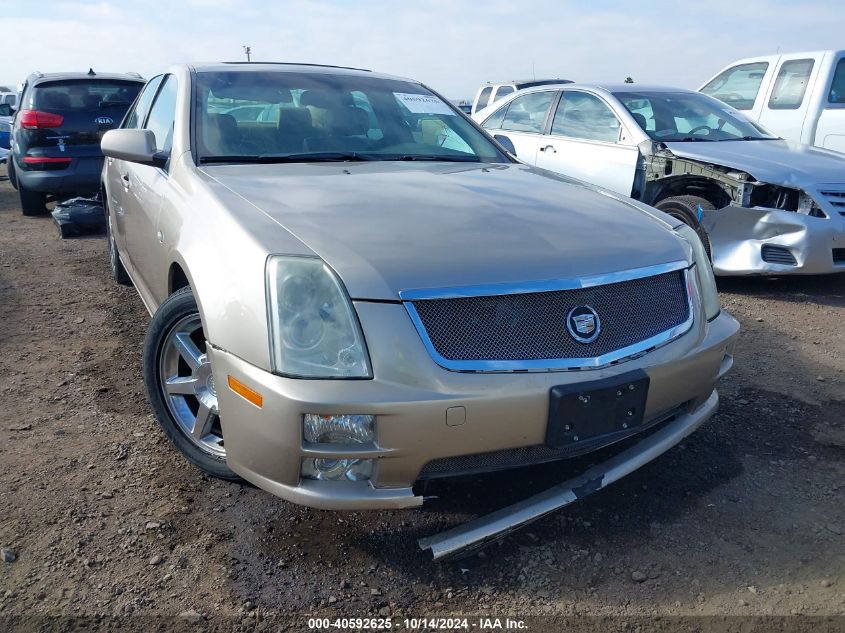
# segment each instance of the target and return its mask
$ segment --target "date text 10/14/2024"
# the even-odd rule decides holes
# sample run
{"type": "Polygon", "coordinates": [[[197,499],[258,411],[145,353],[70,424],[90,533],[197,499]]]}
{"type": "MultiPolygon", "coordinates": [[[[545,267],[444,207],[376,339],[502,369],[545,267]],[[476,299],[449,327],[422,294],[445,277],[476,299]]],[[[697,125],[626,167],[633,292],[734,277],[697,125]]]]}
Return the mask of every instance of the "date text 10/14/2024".
{"type": "Polygon", "coordinates": [[[312,630],[350,630],[354,631],[375,630],[408,630],[412,631],[431,630],[471,630],[480,632],[506,630],[528,630],[525,620],[509,618],[487,617],[466,618],[454,617],[411,617],[402,619],[387,617],[376,617],[372,618],[308,618],[307,627],[312,630]]]}

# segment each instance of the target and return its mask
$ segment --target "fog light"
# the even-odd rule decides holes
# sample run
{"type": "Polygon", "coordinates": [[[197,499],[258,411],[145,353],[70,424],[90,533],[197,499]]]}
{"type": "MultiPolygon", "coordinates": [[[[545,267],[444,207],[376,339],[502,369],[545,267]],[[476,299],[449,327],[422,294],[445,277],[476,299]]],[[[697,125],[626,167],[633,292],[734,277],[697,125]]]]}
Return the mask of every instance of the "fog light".
{"type": "Polygon", "coordinates": [[[347,459],[325,458],[308,458],[303,460],[301,470],[302,478],[330,481],[358,481],[369,480],[372,476],[374,459],[347,459]]]}
{"type": "Polygon", "coordinates": [[[305,414],[303,422],[303,436],[306,442],[313,443],[364,443],[375,442],[375,416],[369,415],[329,415],[305,414]]]}

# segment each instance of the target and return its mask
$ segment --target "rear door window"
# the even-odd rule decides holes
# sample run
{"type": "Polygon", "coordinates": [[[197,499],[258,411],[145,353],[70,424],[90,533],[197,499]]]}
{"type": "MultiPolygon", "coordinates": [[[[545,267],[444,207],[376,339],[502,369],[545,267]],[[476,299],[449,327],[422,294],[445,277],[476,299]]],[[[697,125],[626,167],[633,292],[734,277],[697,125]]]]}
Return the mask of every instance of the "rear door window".
{"type": "Polygon", "coordinates": [[[814,65],[814,59],[789,60],[783,63],[778,73],[768,104],[768,109],[797,109],[801,106],[814,65]]]}
{"type": "Polygon", "coordinates": [[[703,87],[700,92],[716,98],[739,110],[752,110],[769,64],[765,62],[754,62],[735,66],[725,70],[703,87]]]}
{"type": "Polygon", "coordinates": [[[516,97],[509,103],[508,108],[501,125],[501,129],[519,132],[541,133],[549,107],[557,91],[544,91],[542,92],[535,92],[516,97]]]}

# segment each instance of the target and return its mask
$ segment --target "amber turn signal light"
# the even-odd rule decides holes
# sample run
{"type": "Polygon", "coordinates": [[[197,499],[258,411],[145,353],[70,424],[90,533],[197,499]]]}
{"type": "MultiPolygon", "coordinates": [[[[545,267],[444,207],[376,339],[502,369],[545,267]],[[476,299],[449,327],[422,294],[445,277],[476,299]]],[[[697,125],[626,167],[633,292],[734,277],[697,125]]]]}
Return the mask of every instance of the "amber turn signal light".
{"type": "Polygon", "coordinates": [[[253,390],[232,376],[228,374],[228,385],[231,390],[242,397],[246,400],[261,409],[263,405],[263,396],[259,393],[253,390]]]}

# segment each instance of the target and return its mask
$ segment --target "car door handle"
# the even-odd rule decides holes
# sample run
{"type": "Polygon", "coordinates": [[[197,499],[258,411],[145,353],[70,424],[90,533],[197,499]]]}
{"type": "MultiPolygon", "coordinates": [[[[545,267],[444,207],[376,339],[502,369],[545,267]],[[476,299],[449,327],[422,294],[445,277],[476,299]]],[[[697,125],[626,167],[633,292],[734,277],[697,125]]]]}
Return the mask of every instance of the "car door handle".
{"type": "Polygon", "coordinates": [[[128,188],[130,185],[130,180],[128,176],[129,175],[122,174],[121,176],[121,180],[124,186],[124,187],[128,188]]]}
{"type": "Polygon", "coordinates": [[[544,152],[552,153],[556,153],[556,149],[552,145],[548,145],[544,147],[541,147],[539,151],[544,152]]]}

